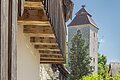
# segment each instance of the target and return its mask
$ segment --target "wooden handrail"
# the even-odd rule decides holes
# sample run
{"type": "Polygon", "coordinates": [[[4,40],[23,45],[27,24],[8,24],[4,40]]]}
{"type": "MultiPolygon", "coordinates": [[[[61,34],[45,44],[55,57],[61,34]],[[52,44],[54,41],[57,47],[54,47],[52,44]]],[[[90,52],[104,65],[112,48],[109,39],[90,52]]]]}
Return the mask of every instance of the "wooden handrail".
{"type": "Polygon", "coordinates": [[[66,39],[66,30],[65,19],[63,10],[62,1],[63,0],[44,0],[44,7],[46,11],[46,13],[49,18],[50,23],[56,38],[57,38],[57,41],[59,45],[59,47],[61,50],[62,55],[64,55],[65,51],[65,49],[66,43],[65,45],[66,39]]]}

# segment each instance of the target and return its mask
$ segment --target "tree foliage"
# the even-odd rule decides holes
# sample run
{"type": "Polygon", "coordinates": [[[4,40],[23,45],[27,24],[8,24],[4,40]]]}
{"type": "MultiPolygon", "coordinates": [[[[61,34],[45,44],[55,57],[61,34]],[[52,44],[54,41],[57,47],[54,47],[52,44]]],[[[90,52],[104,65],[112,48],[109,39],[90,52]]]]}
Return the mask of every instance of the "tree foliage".
{"type": "Polygon", "coordinates": [[[107,64],[107,57],[104,55],[102,55],[98,54],[98,75],[100,75],[105,79],[110,76],[109,72],[109,68],[107,64]]]}
{"type": "Polygon", "coordinates": [[[92,66],[90,66],[91,61],[91,57],[90,57],[88,52],[89,46],[90,45],[86,45],[84,39],[83,41],[82,36],[80,30],[78,30],[77,33],[73,38],[71,42],[72,44],[72,48],[70,50],[70,59],[69,66],[71,71],[70,75],[69,80],[78,80],[82,78],[84,76],[91,74],[93,70],[92,71],[92,66]]]}
{"type": "MultiPolygon", "coordinates": [[[[109,68],[107,64],[107,57],[104,55],[98,54],[98,75],[95,75],[85,76],[81,79],[79,80],[120,80],[120,77],[119,76],[113,77],[110,76],[109,71],[110,73],[109,68]]],[[[119,74],[118,73],[118,75],[119,75],[119,74]]]]}
{"type": "Polygon", "coordinates": [[[66,63],[64,65],[67,69],[68,67],[68,42],[66,42],[66,63]]]}
{"type": "Polygon", "coordinates": [[[102,78],[104,77],[100,75],[93,75],[89,76],[85,76],[81,79],[79,80],[116,80],[120,80],[120,78],[118,77],[112,77],[108,76],[106,79],[102,78]]]}
{"type": "Polygon", "coordinates": [[[85,76],[81,79],[79,80],[103,80],[102,76],[96,75],[92,75],[90,76],[85,76]]]}

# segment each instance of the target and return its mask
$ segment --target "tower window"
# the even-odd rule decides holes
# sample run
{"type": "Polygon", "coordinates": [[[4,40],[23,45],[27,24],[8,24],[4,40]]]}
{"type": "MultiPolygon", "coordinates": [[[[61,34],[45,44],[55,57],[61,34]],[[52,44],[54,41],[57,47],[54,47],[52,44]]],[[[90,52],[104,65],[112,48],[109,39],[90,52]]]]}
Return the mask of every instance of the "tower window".
{"type": "Polygon", "coordinates": [[[95,70],[95,66],[93,66],[93,70],[95,70]]]}
{"type": "Polygon", "coordinates": [[[93,62],[95,62],[95,58],[93,58],[93,62]]]}
{"type": "Polygon", "coordinates": [[[94,38],[95,36],[95,31],[94,33],[94,38]]]}
{"type": "Polygon", "coordinates": [[[93,48],[94,53],[95,52],[95,48],[93,48]]]}

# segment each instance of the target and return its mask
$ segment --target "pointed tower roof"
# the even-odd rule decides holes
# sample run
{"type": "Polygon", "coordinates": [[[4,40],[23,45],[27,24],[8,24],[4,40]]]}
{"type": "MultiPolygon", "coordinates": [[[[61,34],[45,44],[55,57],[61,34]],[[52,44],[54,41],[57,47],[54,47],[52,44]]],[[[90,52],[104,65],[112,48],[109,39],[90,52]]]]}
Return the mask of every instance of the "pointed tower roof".
{"type": "Polygon", "coordinates": [[[96,24],[92,18],[92,15],[89,13],[88,12],[85,8],[85,5],[82,5],[82,8],[77,12],[75,17],[72,21],[68,26],[82,25],[86,24],[90,24],[96,27],[97,28],[98,28],[96,24]]]}

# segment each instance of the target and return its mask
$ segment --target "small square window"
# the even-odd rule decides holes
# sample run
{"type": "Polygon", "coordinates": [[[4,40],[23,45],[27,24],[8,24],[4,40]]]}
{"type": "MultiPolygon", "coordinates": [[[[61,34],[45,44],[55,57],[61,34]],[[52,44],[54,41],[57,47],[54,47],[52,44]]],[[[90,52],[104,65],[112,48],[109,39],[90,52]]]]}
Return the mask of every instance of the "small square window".
{"type": "Polygon", "coordinates": [[[95,70],[95,66],[93,66],[93,70],[95,70]]]}
{"type": "Polygon", "coordinates": [[[95,58],[93,58],[93,62],[95,62],[95,58]]]}
{"type": "Polygon", "coordinates": [[[93,51],[95,51],[95,48],[93,48],[93,51]]]}
{"type": "Polygon", "coordinates": [[[95,36],[95,31],[94,33],[94,38],[95,36]]]}

